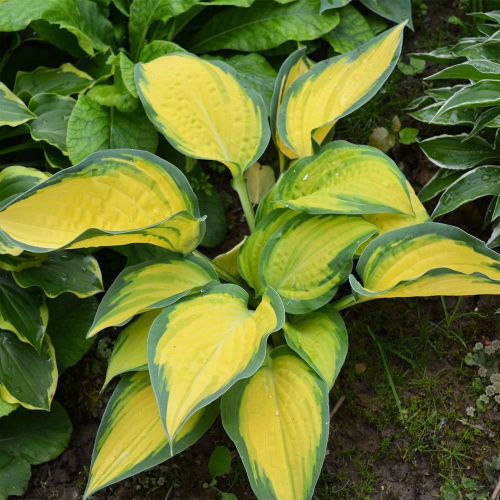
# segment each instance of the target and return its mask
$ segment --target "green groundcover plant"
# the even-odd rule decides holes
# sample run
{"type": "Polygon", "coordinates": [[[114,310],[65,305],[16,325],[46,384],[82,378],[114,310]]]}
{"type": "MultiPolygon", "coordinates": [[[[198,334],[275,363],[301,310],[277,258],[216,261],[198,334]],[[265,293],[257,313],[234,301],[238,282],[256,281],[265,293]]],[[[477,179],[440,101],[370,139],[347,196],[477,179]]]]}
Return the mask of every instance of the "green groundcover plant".
{"type": "Polygon", "coordinates": [[[432,215],[435,219],[469,202],[482,197],[492,197],[485,219],[485,226],[493,224],[493,233],[487,244],[493,248],[500,245],[500,126],[500,10],[491,12],[470,14],[476,23],[468,27],[475,35],[465,37],[455,45],[439,48],[429,53],[414,54],[415,57],[445,65],[445,68],[426,78],[431,85],[424,97],[419,98],[410,105],[411,116],[423,122],[443,126],[453,127],[455,133],[427,138],[420,142],[420,147],[429,159],[441,169],[418,194],[421,201],[426,201],[440,195],[439,201],[432,215]],[[444,80],[450,81],[452,85],[435,87],[431,84],[444,80]]]}
{"type": "MultiPolygon", "coordinates": [[[[87,252],[96,247],[114,247],[129,256],[129,263],[104,295],[87,335],[90,339],[107,327],[128,325],[121,332],[110,359],[105,383],[122,376],[109,402],[97,435],[85,496],[160,463],[195,443],[220,413],[224,427],[241,456],[252,488],[259,499],[310,499],[325,456],[330,423],[328,396],[348,352],[347,332],[339,312],[358,303],[381,298],[444,295],[500,294],[500,256],[481,242],[457,228],[433,222],[398,167],[379,150],[332,139],[335,122],[363,105],[378,91],[395,66],[401,50],[404,22],[350,52],[314,64],[302,47],[289,56],[279,70],[270,104],[225,61],[204,59],[179,50],[134,66],[134,87],[147,119],[162,133],[174,149],[191,159],[211,160],[227,167],[252,234],[212,262],[197,250],[206,230],[205,215],[184,173],[167,160],[141,149],[108,149],[90,154],[77,164],[57,172],[11,200],[0,209],[0,233],[7,244],[35,255],[65,251],[87,252]],[[271,138],[279,151],[281,175],[254,211],[245,174],[262,156],[271,138]],[[348,281],[353,293],[331,303],[340,285],[348,281]]],[[[90,110],[81,121],[82,132],[97,118],[90,110]]],[[[81,148],[93,140],[82,133],[81,148]]]]}

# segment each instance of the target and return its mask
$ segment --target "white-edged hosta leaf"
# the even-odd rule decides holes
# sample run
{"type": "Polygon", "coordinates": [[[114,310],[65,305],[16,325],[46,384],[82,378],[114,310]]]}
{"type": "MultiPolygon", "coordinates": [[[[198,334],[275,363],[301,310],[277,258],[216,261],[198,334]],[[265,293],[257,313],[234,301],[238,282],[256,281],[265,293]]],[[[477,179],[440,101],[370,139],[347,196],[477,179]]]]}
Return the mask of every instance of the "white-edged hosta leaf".
{"type": "Polygon", "coordinates": [[[0,396],[9,403],[18,403],[29,409],[36,409],[49,410],[57,386],[58,374],[55,352],[48,335],[45,335],[39,353],[30,345],[19,340],[14,333],[0,329],[0,396]]]}
{"type": "Polygon", "coordinates": [[[132,150],[114,150],[94,153],[79,164],[59,172],[22,195],[0,212],[0,231],[14,244],[28,251],[43,252],[65,248],[84,248],[108,245],[123,245],[131,243],[149,243],[186,254],[195,249],[203,234],[203,223],[198,217],[199,213],[196,199],[184,175],[173,165],[149,153],[132,150]]]}
{"type": "Polygon", "coordinates": [[[16,76],[14,91],[17,96],[27,101],[34,95],[47,93],[65,96],[83,92],[92,86],[95,82],[93,78],[85,72],[78,69],[70,63],[66,63],[58,68],[49,68],[41,66],[37,67],[34,71],[30,72],[19,71],[16,76]]]}
{"type": "Polygon", "coordinates": [[[0,271],[0,328],[14,332],[22,342],[30,343],[39,352],[41,348],[44,335],[46,331],[48,320],[48,311],[45,298],[41,290],[37,288],[25,289],[19,287],[12,277],[11,273],[4,271],[0,271]]]}
{"type": "Polygon", "coordinates": [[[383,33],[372,40],[351,52],[323,61],[295,80],[286,93],[278,114],[278,132],[281,138],[294,153],[294,157],[300,158],[314,154],[314,143],[321,144],[337,120],[354,111],[369,100],[380,88],[392,71],[398,59],[401,48],[404,23],[383,33]]]}
{"type": "Polygon", "coordinates": [[[31,464],[41,464],[54,459],[62,453],[69,443],[73,427],[66,411],[58,402],[54,400],[49,411],[34,411],[22,408],[8,418],[2,421],[0,428],[0,448],[7,453],[24,458],[31,464]]]}
{"type": "Polygon", "coordinates": [[[500,160],[500,152],[492,148],[485,140],[480,137],[474,137],[470,140],[464,141],[466,134],[456,135],[443,135],[429,138],[419,142],[419,145],[424,153],[431,162],[442,168],[450,169],[463,170],[500,160]]]}
{"type": "Polygon", "coordinates": [[[339,10],[340,20],[339,25],[323,37],[333,48],[336,52],[343,53],[351,51],[363,44],[371,40],[375,35],[367,19],[355,8],[351,5],[347,5],[339,10]]]}
{"type": "Polygon", "coordinates": [[[462,84],[449,87],[432,88],[425,90],[425,93],[437,101],[441,101],[441,105],[448,99],[454,95],[459,91],[465,88],[468,85],[462,84]]]}
{"type": "Polygon", "coordinates": [[[314,40],[333,29],[339,22],[338,13],[333,9],[320,14],[318,0],[300,0],[281,5],[265,0],[256,0],[251,7],[243,9],[239,8],[225,9],[215,15],[205,24],[201,30],[188,40],[187,49],[195,53],[212,52],[224,49],[238,50],[245,52],[261,51],[271,49],[289,41],[314,40]]]}
{"type": "Polygon", "coordinates": [[[189,417],[197,411],[215,400],[239,380],[250,376],[260,367],[265,357],[267,336],[284,325],[284,312],[281,300],[274,290],[268,288],[255,312],[247,308],[248,294],[236,285],[218,285],[206,292],[185,298],[175,304],[164,309],[154,322],[148,338],[148,357],[149,371],[160,411],[161,418],[169,440],[175,439],[189,417]]]}
{"type": "Polygon", "coordinates": [[[463,171],[459,170],[450,170],[442,168],[437,171],[437,172],[431,179],[420,191],[418,195],[419,198],[423,203],[433,198],[447,189],[452,184],[463,175],[463,171]]]}
{"type": "Polygon", "coordinates": [[[362,300],[377,298],[450,295],[500,294],[500,255],[491,250],[481,241],[469,235],[456,227],[430,222],[385,233],[371,242],[363,252],[356,269],[363,282],[364,287],[351,275],[350,282],[355,294],[363,296],[362,300]]]}
{"type": "Polygon", "coordinates": [[[68,122],[67,147],[70,159],[74,165],[85,159],[90,154],[101,150],[127,148],[144,150],[155,154],[158,144],[158,133],[147,117],[143,109],[139,107],[132,112],[126,113],[121,112],[116,109],[102,106],[85,95],[80,95],[68,122]]]}
{"type": "Polygon", "coordinates": [[[485,128],[500,128],[500,106],[486,110],[484,113],[480,114],[474,124],[473,130],[469,134],[464,140],[464,141],[476,136],[479,132],[485,128]]]}
{"type": "Polygon", "coordinates": [[[184,257],[178,254],[169,253],[156,259],[125,268],[118,276],[101,301],[98,311],[88,335],[90,337],[107,327],[124,325],[136,314],[147,309],[163,308],[174,303],[181,298],[189,293],[194,292],[217,282],[217,275],[212,267],[199,257],[193,256],[184,257]]]}
{"type": "Polygon", "coordinates": [[[277,206],[284,205],[294,210],[315,214],[347,214],[392,213],[413,214],[409,193],[404,175],[390,158],[378,150],[368,146],[357,146],[344,141],[336,141],[324,146],[316,155],[299,159],[284,175],[275,194],[274,200],[277,206]]]}
{"type": "Polygon", "coordinates": [[[188,156],[219,161],[227,166],[235,179],[241,176],[243,172],[259,158],[268,144],[270,134],[265,107],[261,96],[252,89],[244,89],[239,82],[237,72],[230,66],[219,61],[210,62],[187,53],[174,53],[143,64],[136,65],[136,85],[142,102],[149,117],[175,148],[188,156]]]}
{"type": "MultiPolygon", "coordinates": [[[[330,215],[314,215],[298,213],[270,236],[262,252],[259,266],[260,276],[264,286],[271,287],[278,292],[282,299],[286,311],[293,314],[301,314],[317,309],[331,300],[340,284],[347,279],[352,269],[352,260],[357,248],[377,232],[377,228],[360,216],[330,215]]],[[[273,215],[274,211],[268,215],[273,215]]]]}
{"type": "Polygon", "coordinates": [[[471,125],[475,122],[476,111],[472,108],[455,109],[446,112],[440,115],[436,118],[438,112],[442,106],[442,102],[436,102],[415,112],[409,113],[410,116],[425,123],[431,123],[438,125],[471,125]]]}
{"type": "Polygon", "coordinates": [[[275,349],[268,355],[264,364],[252,377],[239,382],[222,397],[221,411],[224,428],[235,444],[242,459],[254,493],[260,500],[275,499],[305,500],[311,498],[325,457],[329,426],[328,393],[327,385],[312,368],[287,346],[282,346],[275,349]]]}
{"type": "Polygon", "coordinates": [[[491,195],[496,196],[500,195],[500,166],[481,166],[465,173],[457,180],[446,189],[441,198],[432,215],[433,219],[452,211],[464,204],[481,197],[491,195]]]}
{"type": "Polygon", "coordinates": [[[156,309],[144,313],[138,316],[136,320],[126,327],[119,335],[108,362],[108,366],[104,383],[103,388],[107,385],[112,378],[123,373],[133,371],[143,371],[148,369],[147,342],[149,331],[153,322],[162,310],[156,309]]]}
{"type": "Polygon", "coordinates": [[[30,111],[23,101],[10,91],[6,85],[0,82],[0,126],[7,126],[14,127],[27,122],[36,118],[36,115],[30,111]]]}
{"type": "Polygon", "coordinates": [[[425,78],[425,80],[456,79],[466,79],[475,81],[479,81],[484,79],[495,80],[500,80],[500,64],[492,61],[484,60],[473,60],[451,66],[450,66],[425,78]]]}
{"type": "Polygon", "coordinates": [[[347,355],[348,347],[348,339],[346,327],[340,315],[332,306],[328,304],[317,310],[303,315],[290,315],[284,325],[285,336],[287,344],[317,372],[328,385],[330,390],[333,386],[347,355]]]}
{"type": "Polygon", "coordinates": [[[171,447],[164,432],[148,371],[126,374],[115,389],[104,414],[97,434],[90,468],[89,479],[84,495],[85,499],[97,491],[161,463],[195,443],[210,427],[218,414],[219,408],[218,404],[214,403],[196,412],[185,424],[177,435],[171,447]]]}
{"type": "Polygon", "coordinates": [[[13,276],[17,284],[23,288],[40,287],[48,297],[54,298],[62,293],[69,292],[80,298],[88,297],[104,291],[100,267],[95,257],[76,251],[67,251],[63,250],[51,253],[39,266],[13,272],[13,276]]]}
{"type": "Polygon", "coordinates": [[[263,249],[270,237],[278,230],[289,220],[296,215],[295,211],[281,208],[273,210],[265,216],[257,226],[255,230],[245,241],[238,254],[238,265],[239,273],[258,295],[263,289],[263,284],[259,272],[259,264],[263,249]]]}

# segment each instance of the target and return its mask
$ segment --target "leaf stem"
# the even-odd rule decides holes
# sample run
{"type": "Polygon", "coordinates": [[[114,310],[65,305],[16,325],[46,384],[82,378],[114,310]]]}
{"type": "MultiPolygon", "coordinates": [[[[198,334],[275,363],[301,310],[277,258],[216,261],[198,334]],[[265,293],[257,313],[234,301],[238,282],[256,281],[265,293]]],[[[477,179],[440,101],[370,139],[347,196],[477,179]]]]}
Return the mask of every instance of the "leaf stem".
{"type": "Polygon", "coordinates": [[[255,230],[255,216],[249,195],[246,183],[246,179],[242,174],[237,179],[233,179],[231,182],[232,186],[238,194],[245,216],[248,225],[251,233],[255,230]]]}
{"type": "Polygon", "coordinates": [[[361,296],[355,297],[353,293],[347,296],[332,303],[332,306],[338,311],[340,311],[348,308],[371,299],[370,297],[361,296]]]}

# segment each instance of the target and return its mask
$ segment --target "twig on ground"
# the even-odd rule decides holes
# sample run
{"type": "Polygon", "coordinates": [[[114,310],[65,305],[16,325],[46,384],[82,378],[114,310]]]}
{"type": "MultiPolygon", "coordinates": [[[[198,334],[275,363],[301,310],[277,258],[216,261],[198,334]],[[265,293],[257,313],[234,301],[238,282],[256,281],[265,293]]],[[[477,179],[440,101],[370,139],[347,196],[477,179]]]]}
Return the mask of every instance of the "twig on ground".
{"type": "Polygon", "coordinates": [[[337,412],[338,411],[345,400],[346,399],[345,396],[341,396],[330,413],[330,419],[332,419],[332,418],[337,412]]]}

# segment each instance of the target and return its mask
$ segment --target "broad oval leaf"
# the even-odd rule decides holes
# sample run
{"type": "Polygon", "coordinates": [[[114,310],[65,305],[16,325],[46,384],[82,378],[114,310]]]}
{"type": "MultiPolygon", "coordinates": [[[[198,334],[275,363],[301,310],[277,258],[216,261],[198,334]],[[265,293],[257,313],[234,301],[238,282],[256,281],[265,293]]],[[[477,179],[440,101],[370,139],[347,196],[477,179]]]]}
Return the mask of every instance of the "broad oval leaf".
{"type": "Polygon", "coordinates": [[[108,245],[123,245],[131,243],[149,243],[186,254],[196,247],[203,235],[203,222],[197,218],[199,214],[197,201],[184,175],[173,165],[149,153],[131,150],[115,150],[95,153],[79,164],[57,173],[28,191],[0,211],[0,234],[5,234],[12,243],[26,250],[38,252],[63,248],[83,248],[108,245]]]}
{"type": "Polygon", "coordinates": [[[21,496],[26,493],[31,475],[31,468],[29,462],[22,458],[13,456],[0,450],[0,497],[7,499],[10,495],[21,496]]]}
{"type": "MultiPolygon", "coordinates": [[[[52,253],[37,266],[27,269],[13,272],[13,276],[17,284],[23,288],[40,287],[48,297],[54,298],[62,293],[69,292],[80,298],[88,297],[103,291],[103,287],[101,270],[95,257],[76,251],[59,251],[52,253]]],[[[45,255],[43,254],[31,254],[35,255],[45,255]]]]}
{"type": "Polygon", "coordinates": [[[10,91],[6,85],[0,82],[0,126],[5,126],[14,127],[27,122],[36,118],[36,115],[29,110],[23,102],[23,101],[10,91]]]}
{"type": "Polygon", "coordinates": [[[328,304],[317,310],[303,315],[290,315],[284,325],[285,338],[288,345],[315,370],[328,385],[328,389],[332,388],[346,358],[348,349],[348,339],[346,327],[340,315],[332,306],[328,304]]]}
{"type": "Polygon", "coordinates": [[[467,172],[446,189],[434,211],[431,217],[435,218],[450,212],[462,205],[468,202],[485,196],[492,195],[496,196],[500,195],[500,167],[496,166],[482,166],[467,172]]]}
{"type": "Polygon", "coordinates": [[[259,368],[265,358],[266,342],[269,334],[281,328],[284,322],[283,304],[274,290],[268,289],[256,310],[252,311],[247,308],[248,294],[235,285],[218,285],[205,293],[186,298],[165,309],[153,323],[148,340],[148,358],[152,384],[157,398],[163,424],[170,440],[174,439],[189,417],[195,412],[216,399],[240,379],[250,376],[259,368]]]}
{"type": "Polygon", "coordinates": [[[87,336],[92,337],[104,328],[126,324],[135,315],[141,311],[148,309],[162,308],[170,305],[192,291],[196,291],[218,281],[217,275],[212,267],[199,257],[193,256],[182,257],[178,254],[169,253],[156,259],[125,268],[118,276],[106,293],[100,304],[93,324],[87,336]]]}
{"type": "Polygon", "coordinates": [[[84,495],[84,499],[101,489],[161,463],[195,443],[211,426],[219,411],[218,404],[215,403],[200,410],[189,419],[178,434],[171,448],[164,431],[148,372],[139,372],[125,375],[116,388],[108,404],[97,433],[90,469],[89,480],[84,495]]]}
{"type": "Polygon", "coordinates": [[[47,334],[45,336],[39,353],[28,344],[19,340],[12,332],[0,331],[0,396],[9,403],[18,403],[29,409],[36,409],[49,410],[57,386],[58,372],[54,348],[47,334]]]}
{"type": "Polygon", "coordinates": [[[19,287],[12,277],[10,273],[4,271],[0,271],[0,328],[11,331],[16,334],[20,341],[31,344],[39,353],[41,349],[48,322],[48,311],[45,298],[43,294],[40,290],[31,288],[25,289],[19,287]]]}
{"type": "Polygon", "coordinates": [[[295,80],[286,93],[278,114],[278,133],[285,143],[294,153],[294,157],[300,158],[314,154],[313,137],[315,142],[320,144],[329,130],[338,119],[356,110],[376,93],[388,77],[397,62],[401,48],[404,23],[382,34],[353,51],[317,64],[309,71],[295,80]],[[321,128],[320,135],[314,132],[321,128]]]}
{"type": "Polygon", "coordinates": [[[500,255],[486,247],[484,243],[455,227],[430,222],[392,231],[380,236],[370,243],[361,256],[356,269],[363,282],[364,287],[351,275],[350,282],[355,293],[370,298],[400,297],[450,295],[500,294],[500,255]]]}
{"type": "Polygon", "coordinates": [[[379,213],[413,214],[412,206],[406,180],[401,172],[391,159],[377,149],[367,146],[357,146],[341,140],[325,145],[317,155],[300,159],[286,172],[277,189],[274,200],[278,205],[282,204],[292,209],[313,214],[356,214],[379,213]]]}
{"type": "Polygon", "coordinates": [[[277,499],[306,500],[311,498],[324,460],[328,436],[329,422],[327,385],[312,368],[287,346],[281,346],[271,352],[264,364],[253,376],[238,383],[222,397],[221,411],[224,428],[235,444],[242,459],[254,493],[260,500],[277,499]]]}
{"type": "Polygon", "coordinates": [[[238,255],[238,265],[239,273],[258,295],[263,289],[263,284],[259,272],[259,264],[261,255],[265,245],[271,236],[289,220],[297,214],[291,210],[281,208],[273,210],[263,218],[263,219],[257,226],[255,230],[245,241],[238,255]]]}
{"type": "Polygon", "coordinates": [[[121,332],[115,344],[111,355],[108,362],[108,366],[103,387],[104,389],[112,378],[123,373],[133,371],[142,371],[148,369],[147,345],[148,334],[153,322],[160,313],[162,309],[157,309],[142,314],[121,332]]]}
{"type": "Polygon", "coordinates": [[[244,89],[238,81],[237,72],[230,66],[219,61],[210,62],[187,53],[174,53],[143,64],[136,65],[136,84],[139,95],[149,117],[175,148],[186,155],[197,158],[217,160],[225,164],[230,170],[234,178],[240,177],[244,171],[260,157],[269,142],[270,134],[265,107],[262,98],[252,89],[244,89]]]}
{"type": "Polygon", "coordinates": [[[352,269],[353,256],[360,245],[377,232],[377,228],[359,216],[297,214],[271,235],[264,248],[260,260],[260,276],[264,285],[274,288],[281,296],[286,311],[293,314],[305,313],[316,309],[329,302],[336,292],[338,286],[346,280],[352,269]]]}

